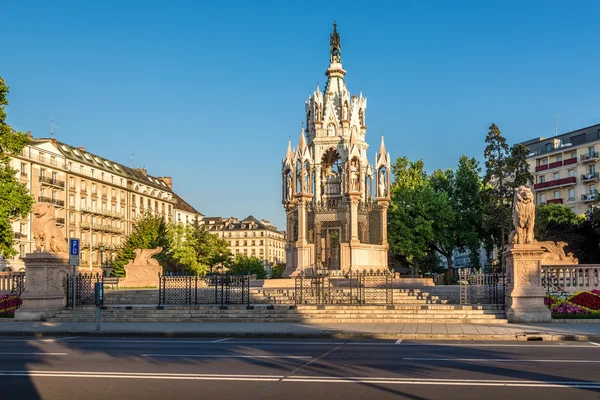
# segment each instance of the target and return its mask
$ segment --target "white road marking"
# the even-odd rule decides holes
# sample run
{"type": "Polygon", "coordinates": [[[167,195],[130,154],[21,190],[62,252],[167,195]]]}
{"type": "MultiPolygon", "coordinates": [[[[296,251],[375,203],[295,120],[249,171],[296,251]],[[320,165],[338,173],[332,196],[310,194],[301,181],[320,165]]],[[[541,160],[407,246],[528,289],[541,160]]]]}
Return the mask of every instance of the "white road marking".
{"type": "Polygon", "coordinates": [[[593,345],[596,346],[600,346],[600,343],[596,343],[594,342],[588,341],[588,343],[593,345]]]}
{"type": "Polygon", "coordinates": [[[220,339],[209,342],[211,343],[217,343],[233,339],[231,338],[222,338],[224,339],[220,339]]]}
{"type": "Polygon", "coordinates": [[[402,343],[403,339],[398,339],[395,343],[396,345],[400,345],[402,343]]]}
{"type": "Polygon", "coordinates": [[[2,352],[1,351],[0,356],[5,355],[34,355],[55,356],[64,356],[69,354],[67,353],[61,353],[41,352],[2,352]]]}
{"type": "Polygon", "coordinates": [[[510,387],[579,388],[600,389],[600,382],[553,381],[509,380],[488,380],[458,379],[446,380],[442,379],[408,378],[378,377],[338,377],[316,376],[291,376],[287,377],[279,375],[238,375],[216,374],[188,374],[154,373],[101,372],[55,371],[28,371],[17,370],[13,371],[0,371],[0,376],[25,377],[108,379],[144,379],[167,380],[202,380],[225,381],[279,381],[285,383],[309,382],[318,383],[348,383],[352,384],[364,383],[400,385],[430,385],[453,386],[495,386],[510,387]]]}
{"type": "Polygon", "coordinates": [[[558,359],[515,359],[517,358],[509,359],[503,359],[481,358],[435,358],[413,357],[406,357],[402,360],[411,361],[451,361],[480,362],[528,362],[551,363],[600,363],[600,360],[580,360],[566,359],[562,360],[558,359]]]}
{"type": "Polygon", "coordinates": [[[260,359],[311,359],[314,357],[306,356],[301,356],[283,355],[279,356],[255,355],[214,355],[192,354],[142,354],[141,357],[165,357],[172,358],[176,357],[197,358],[237,358],[260,359]]]}

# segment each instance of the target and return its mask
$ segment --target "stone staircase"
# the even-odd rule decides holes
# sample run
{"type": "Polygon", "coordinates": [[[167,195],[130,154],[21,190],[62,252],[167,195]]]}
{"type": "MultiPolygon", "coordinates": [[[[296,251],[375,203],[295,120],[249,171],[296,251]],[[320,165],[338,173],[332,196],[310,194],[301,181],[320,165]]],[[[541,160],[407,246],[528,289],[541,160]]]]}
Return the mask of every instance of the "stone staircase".
{"type": "MultiPolygon", "coordinates": [[[[159,307],[155,305],[107,306],[101,312],[101,322],[160,322],[164,323],[185,322],[253,322],[257,323],[272,322],[337,323],[466,323],[503,324],[507,323],[502,306],[490,305],[409,304],[400,304],[392,306],[378,305],[327,305],[323,306],[311,305],[258,305],[251,306],[231,305],[224,309],[217,305],[187,306],[169,306],[159,307]]],[[[95,307],[85,306],[77,309],[77,320],[83,322],[93,322],[95,318],[95,307]]],[[[50,320],[54,322],[72,322],[72,311],[66,309],[59,312],[50,320]]]]}
{"type": "MultiPolygon", "coordinates": [[[[454,305],[419,288],[393,288],[393,305],[333,305],[295,304],[295,289],[289,288],[250,288],[250,307],[243,305],[232,305],[222,308],[218,305],[200,305],[196,306],[174,305],[158,306],[158,289],[106,290],[104,294],[104,308],[101,313],[101,321],[106,322],[160,322],[164,323],[183,322],[296,322],[319,323],[467,323],[506,324],[507,322],[502,305],[454,305]]],[[[79,307],[76,314],[79,321],[86,322],[95,322],[95,307],[91,306],[79,307]]],[[[72,322],[72,311],[64,309],[50,319],[55,322],[72,322]]],[[[365,290],[363,295],[374,302],[380,301],[385,291],[365,290]]],[[[348,289],[332,289],[330,294],[338,299],[351,296],[348,289]]],[[[315,302],[310,290],[305,290],[303,299],[308,302],[315,302]]]]}

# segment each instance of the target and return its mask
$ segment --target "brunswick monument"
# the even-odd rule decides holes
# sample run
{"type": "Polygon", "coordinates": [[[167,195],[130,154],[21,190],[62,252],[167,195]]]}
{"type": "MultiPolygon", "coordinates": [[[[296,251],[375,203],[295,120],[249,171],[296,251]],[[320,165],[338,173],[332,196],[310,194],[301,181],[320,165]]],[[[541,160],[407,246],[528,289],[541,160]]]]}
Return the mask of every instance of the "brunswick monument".
{"type": "Polygon", "coordinates": [[[285,276],[294,276],[309,268],[322,268],[338,270],[388,269],[387,210],[390,199],[390,156],[387,152],[382,137],[379,152],[376,156],[374,167],[368,163],[366,135],[366,99],[361,94],[351,96],[345,84],[344,77],[346,73],[342,66],[340,37],[335,23],[330,39],[330,54],[329,67],[325,73],[327,80],[323,93],[318,87],[305,104],[306,129],[302,129],[297,149],[292,149],[290,141],[282,164],[282,200],[286,213],[287,236],[285,276]]]}

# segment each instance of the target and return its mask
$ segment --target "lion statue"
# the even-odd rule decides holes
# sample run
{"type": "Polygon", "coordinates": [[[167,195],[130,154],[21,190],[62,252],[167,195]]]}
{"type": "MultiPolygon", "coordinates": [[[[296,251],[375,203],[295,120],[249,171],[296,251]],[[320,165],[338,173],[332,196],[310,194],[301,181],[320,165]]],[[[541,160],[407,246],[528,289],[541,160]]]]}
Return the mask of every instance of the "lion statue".
{"type": "Polygon", "coordinates": [[[510,233],[509,240],[510,243],[519,244],[534,243],[535,208],[534,197],[531,189],[523,185],[522,185],[515,189],[512,218],[515,229],[510,233]]]}
{"type": "Polygon", "coordinates": [[[32,212],[35,218],[32,223],[32,230],[37,252],[62,253],[68,253],[68,245],[63,233],[61,231],[56,225],[55,208],[51,203],[35,203],[32,208],[32,212]]]}

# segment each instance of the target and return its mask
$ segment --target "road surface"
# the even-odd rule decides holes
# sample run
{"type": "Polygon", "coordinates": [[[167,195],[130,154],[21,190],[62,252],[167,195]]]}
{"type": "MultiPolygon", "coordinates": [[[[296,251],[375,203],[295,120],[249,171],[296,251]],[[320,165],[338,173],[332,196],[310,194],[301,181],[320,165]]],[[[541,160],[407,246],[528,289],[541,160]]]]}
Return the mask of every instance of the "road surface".
{"type": "Polygon", "coordinates": [[[137,400],[158,399],[300,399],[305,400],[328,399],[499,399],[600,399],[600,343],[586,342],[427,342],[405,341],[360,341],[301,339],[252,339],[216,338],[188,339],[91,337],[25,338],[26,337],[0,337],[0,399],[32,400],[75,399],[137,400]]]}

